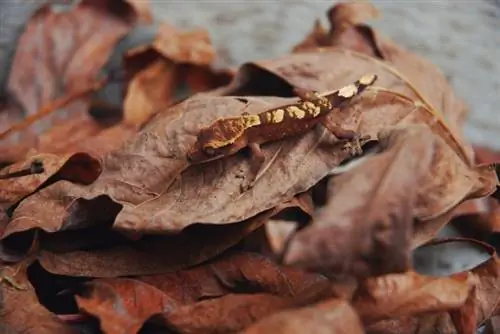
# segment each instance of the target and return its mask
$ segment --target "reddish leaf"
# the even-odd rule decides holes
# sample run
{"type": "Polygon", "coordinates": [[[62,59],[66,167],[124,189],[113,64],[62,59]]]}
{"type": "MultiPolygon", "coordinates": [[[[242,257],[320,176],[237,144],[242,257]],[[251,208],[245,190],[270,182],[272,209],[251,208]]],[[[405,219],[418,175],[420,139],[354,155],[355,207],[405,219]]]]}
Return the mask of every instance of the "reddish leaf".
{"type": "Polygon", "coordinates": [[[428,243],[422,247],[445,245],[449,243],[463,243],[470,244],[480,247],[491,255],[490,259],[469,271],[455,274],[447,277],[426,277],[411,273],[404,275],[391,275],[367,280],[357,294],[354,304],[363,319],[368,322],[383,318],[392,318],[394,319],[379,322],[368,327],[368,333],[427,333],[444,332],[471,333],[487,319],[499,314],[499,260],[493,248],[486,244],[470,239],[455,238],[451,239],[438,240],[428,243]],[[421,289],[415,291],[409,283],[420,285],[421,289]]]}
{"type": "Polygon", "coordinates": [[[167,295],[150,285],[137,281],[123,278],[111,281],[109,285],[105,279],[94,281],[89,285],[87,290],[83,296],[75,296],[79,308],[87,313],[100,318],[100,326],[103,331],[110,334],[133,333],[137,333],[146,319],[152,315],[161,311],[168,312],[178,307],[177,303],[167,295]]]}
{"type": "Polygon", "coordinates": [[[367,160],[359,166],[332,180],[328,202],[322,210],[314,217],[312,226],[302,229],[292,237],[284,259],[286,263],[321,272],[326,272],[330,275],[353,275],[363,277],[407,270],[409,265],[408,259],[409,255],[412,219],[420,184],[428,172],[434,153],[434,139],[430,129],[421,125],[394,130],[380,135],[382,153],[367,160]]]}
{"type": "MultiPolygon", "coordinates": [[[[100,319],[101,328],[108,333],[136,332],[148,317],[157,313],[163,313],[167,319],[182,327],[197,326],[196,321],[187,324],[188,319],[183,320],[186,311],[180,306],[192,304],[193,320],[199,310],[208,307],[202,299],[222,297],[233,292],[264,292],[277,296],[265,295],[258,297],[230,297],[207,303],[214,308],[223,308],[231,307],[228,303],[232,300],[237,303],[250,299],[251,309],[241,309],[235,305],[235,311],[240,313],[241,320],[235,319],[236,322],[247,322],[247,317],[252,318],[254,308],[260,308],[259,303],[270,303],[271,310],[281,305],[290,304],[284,299],[297,298],[306,295],[315,298],[328,294],[330,285],[326,279],[320,276],[278,267],[263,257],[248,253],[230,253],[218,259],[187,270],[164,274],[147,276],[138,276],[133,279],[113,278],[96,280],[89,284],[90,290],[82,297],[76,297],[79,307],[100,319]]],[[[209,326],[212,321],[220,322],[217,326],[225,326],[223,317],[219,319],[209,318],[200,326],[209,326]]],[[[236,323],[228,326],[240,326],[236,323]]]]}
{"type": "Polygon", "coordinates": [[[243,333],[248,334],[264,334],[268,333],[273,334],[296,334],[308,332],[313,333],[338,334],[364,334],[365,332],[358,316],[355,311],[346,301],[339,299],[333,299],[312,306],[294,310],[278,312],[261,320],[255,324],[246,329],[243,333]]]}
{"type": "Polygon", "coordinates": [[[370,324],[382,319],[395,318],[432,312],[446,311],[458,308],[464,305],[467,299],[474,289],[474,277],[470,276],[465,273],[447,277],[435,277],[425,276],[412,272],[402,274],[393,274],[374,278],[370,278],[363,282],[353,298],[353,304],[364,323],[370,324]]]}
{"type": "MultiPolygon", "coordinates": [[[[43,109],[59,98],[63,98],[79,91],[84,91],[95,85],[96,77],[118,41],[131,30],[138,16],[130,5],[122,1],[102,1],[84,0],[68,12],[55,12],[50,5],[43,6],[34,14],[19,41],[8,83],[8,90],[22,107],[29,118],[40,111],[45,113],[52,111],[43,109]]],[[[45,125],[30,129],[36,134],[47,132],[47,122],[51,126],[62,123],[67,119],[78,119],[82,122],[90,120],[87,110],[88,106],[88,96],[80,97],[44,120],[45,125]]]]}
{"type": "Polygon", "coordinates": [[[125,60],[132,66],[138,66],[136,73],[129,84],[124,104],[124,123],[139,126],[173,102],[176,87],[184,80],[189,71],[182,71],[179,64],[186,64],[195,65],[195,68],[206,69],[215,58],[215,50],[212,45],[207,32],[201,29],[185,32],[179,30],[167,23],[162,23],[159,28],[157,36],[150,46],[141,46],[128,52],[125,60]]]}
{"type": "Polygon", "coordinates": [[[0,331],[7,333],[31,333],[35,334],[70,333],[76,333],[78,332],[65,324],[40,304],[33,288],[26,276],[26,268],[30,264],[27,261],[18,263],[14,266],[0,266],[0,331]]]}

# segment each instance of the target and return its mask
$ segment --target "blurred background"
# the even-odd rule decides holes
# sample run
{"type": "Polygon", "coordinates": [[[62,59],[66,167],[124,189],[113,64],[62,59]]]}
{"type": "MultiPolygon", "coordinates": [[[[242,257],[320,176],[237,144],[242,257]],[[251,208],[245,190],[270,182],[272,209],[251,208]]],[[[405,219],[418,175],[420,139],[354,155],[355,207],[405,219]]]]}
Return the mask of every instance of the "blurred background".
{"type": "MultiPolygon", "coordinates": [[[[500,119],[497,115],[500,102],[500,2],[496,0],[457,1],[437,0],[403,1],[399,0],[372,0],[373,4],[379,9],[382,15],[379,20],[368,22],[382,33],[414,52],[429,59],[443,70],[456,90],[468,103],[471,110],[465,130],[466,136],[475,144],[500,149],[500,143],[496,135],[500,130],[500,119]]],[[[166,21],[181,28],[203,27],[208,30],[218,52],[217,67],[236,66],[253,59],[276,57],[287,52],[309,32],[315,19],[319,17],[327,28],[325,11],[338,1],[277,0],[255,1],[229,0],[186,0],[182,1],[152,0],[151,5],[156,19],[166,21]]],[[[22,30],[24,24],[43,1],[0,0],[0,79],[3,86],[6,80],[16,40],[22,30]]],[[[136,29],[121,43],[112,58],[110,63],[118,63],[124,50],[153,39],[155,31],[154,27],[136,29]]],[[[119,87],[108,87],[103,94],[107,99],[117,100],[119,87]]],[[[69,2],[59,0],[54,3],[69,2]]]]}

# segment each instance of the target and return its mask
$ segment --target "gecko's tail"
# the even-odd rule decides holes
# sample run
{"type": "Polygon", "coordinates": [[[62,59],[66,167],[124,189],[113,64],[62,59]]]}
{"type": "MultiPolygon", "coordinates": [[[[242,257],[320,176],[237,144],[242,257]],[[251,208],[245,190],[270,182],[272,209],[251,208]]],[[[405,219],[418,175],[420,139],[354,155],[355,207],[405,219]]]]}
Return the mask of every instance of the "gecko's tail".
{"type": "Polygon", "coordinates": [[[372,85],[378,78],[376,74],[372,74],[363,76],[352,84],[346,86],[326,96],[330,101],[334,107],[342,107],[349,102],[356,96],[363,92],[367,87],[372,85]]]}

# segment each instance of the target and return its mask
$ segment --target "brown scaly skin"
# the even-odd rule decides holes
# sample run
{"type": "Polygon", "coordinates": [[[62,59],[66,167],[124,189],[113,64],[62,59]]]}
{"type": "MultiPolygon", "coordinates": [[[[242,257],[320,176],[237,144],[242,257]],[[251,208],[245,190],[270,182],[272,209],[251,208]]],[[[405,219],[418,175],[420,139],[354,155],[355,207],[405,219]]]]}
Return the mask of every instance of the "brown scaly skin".
{"type": "Polygon", "coordinates": [[[232,155],[246,147],[250,148],[251,156],[251,172],[253,176],[241,187],[246,190],[253,186],[264,165],[265,158],[260,148],[261,144],[305,133],[319,123],[323,124],[331,133],[341,140],[347,141],[344,147],[354,155],[361,153],[361,144],[366,138],[360,139],[356,132],[342,128],[325,121],[328,114],[334,110],[346,106],[352,99],[377,80],[377,75],[365,75],[352,84],[346,86],[324,97],[319,96],[317,92],[296,88],[294,91],[301,100],[296,103],[278,107],[253,115],[246,113],[238,117],[225,118],[219,119],[206,128],[201,129],[197,137],[197,141],[187,155],[188,161],[193,164],[203,163],[232,155]]]}

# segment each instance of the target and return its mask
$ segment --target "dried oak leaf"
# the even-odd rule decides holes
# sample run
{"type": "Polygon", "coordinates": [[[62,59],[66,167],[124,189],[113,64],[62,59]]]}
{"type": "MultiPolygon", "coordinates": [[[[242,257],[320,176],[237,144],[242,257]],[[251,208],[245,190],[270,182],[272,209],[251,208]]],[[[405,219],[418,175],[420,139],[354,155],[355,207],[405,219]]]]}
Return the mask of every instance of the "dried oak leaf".
{"type": "Polygon", "coordinates": [[[408,273],[406,278],[402,275],[391,275],[367,280],[359,291],[353,303],[361,316],[367,324],[372,323],[367,329],[367,333],[434,333],[438,332],[451,333],[473,333],[485,320],[500,314],[499,301],[499,261],[494,249],[487,244],[472,239],[458,238],[431,241],[422,247],[460,243],[472,244],[482,249],[491,255],[488,260],[466,272],[458,273],[443,277],[420,276],[414,273],[408,273]],[[422,287],[417,290],[412,289],[409,283],[422,287]],[[378,318],[392,319],[373,323],[378,318]],[[468,293],[466,293],[464,284],[468,286],[468,293]]]}
{"type": "MultiPolygon", "coordinates": [[[[370,3],[347,2],[337,4],[328,10],[327,15],[330,22],[330,29],[327,33],[321,26],[315,26],[314,31],[318,44],[314,45],[309,38],[305,44],[301,43],[294,47],[295,52],[309,51],[319,47],[331,46],[343,48],[355,52],[357,57],[363,55],[370,58],[375,62],[387,67],[392,73],[405,78],[406,85],[411,85],[416,88],[415,92],[429,102],[433,109],[445,116],[450,127],[456,136],[462,140],[463,136],[461,129],[468,111],[466,103],[460,98],[455,95],[443,72],[428,60],[406,50],[367,25],[362,23],[368,19],[379,17],[377,8],[370,3]]],[[[472,149],[468,144],[465,148],[469,157],[472,157],[472,149]]]]}
{"type": "Polygon", "coordinates": [[[305,291],[314,287],[315,291],[328,293],[330,283],[323,277],[304,273],[287,269],[283,270],[268,260],[256,254],[246,253],[231,253],[209,262],[187,270],[164,274],[126,278],[97,279],[88,284],[89,290],[82,296],[76,296],[79,307],[100,319],[101,327],[106,333],[122,333],[127,330],[136,332],[151,315],[159,313],[174,313],[180,306],[196,303],[208,298],[216,298],[235,292],[241,293],[262,292],[284,297],[293,297],[301,294],[305,291]]]}
{"type": "Polygon", "coordinates": [[[275,313],[259,321],[241,332],[247,334],[264,334],[268,333],[277,334],[298,334],[307,332],[312,333],[337,334],[364,334],[365,332],[362,324],[356,312],[347,301],[340,299],[332,299],[314,305],[294,310],[289,310],[275,313]]]}
{"type": "MultiPolygon", "coordinates": [[[[43,6],[33,15],[19,40],[8,82],[7,90],[10,97],[24,111],[21,115],[27,126],[32,124],[32,118],[40,114],[53,113],[30,127],[29,131],[36,135],[46,132],[57,131],[51,127],[63,123],[70,119],[85,122],[95,122],[87,112],[89,101],[89,93],[101,86],[96,83],[96,78],[118,41],[132,29],[137,19],[137,12],[125,1],[105,1],[83,0],[71,10],[64,12],[57,12],[48,4],[43,6]],[[60,102],[68,97],[76,97],[65,103],[60,102]]],[[[16,144],[15,138],[11,138],[10,144],[16,144]]],[[[35,143],[35,148],[40,144],[35,143]]]]}
{"type": "Polygon", "coordinates": [[[239,242],[247,235],[262,225],[270,218],[287,208],[301,207],[301,203],[293,199],[274,208],[263,212],[242,222],[226,225],[212,225],[196,224],[185,229],[179,233],[168,236],[150,236],[134,243],[98,249],[56,253],[43,250],[38,258],[43,268],[51,273],[72,276],[105,277],[157,274],[185,268],[205,261],[220,253],[239,242]]]}
{"type": "Polygon", "coordinates": [[[77,209],[83,200],[98,201],[107,196],[124,207],[115,218],[114,228],[126,231],[144,233],[157,233],[178,232],[193,223],[222,224],[236,223],[290,200],[297,194],[305,191],[325,176],[334,167],[347,158],[348,154],[333,136],[320,126],[301,136],[264,145],[263,150],[269,164],[266,171],[253,188],[245,192],[241,192],[242,179],[248,176],[250,166],[245,152],[202,165],[189,166],[185,154],[195,142],[199,129],[210,124],[217,118],[240,115],[245,112],[255,113],[280,104],[297,100],[271,97],[249,98],[246,104],[234,97],[217,97],[199,94],[176,105],[156,117],[135,137],[117,150],[105,156],[101,176],[89,187],[79,187],[68,182],[62,181],[44,189],[23,201],[13,214],[13,219],[36,221],[50,219],[60,225],[71,225],[72,220],[84,214],[77,209]],[[50,212],[43,209],[51,205],[50,212]]]}
{"type": "Polygon", "coordinates": [[[175,90],[181,82],[185,81],[186,75],[190,72],[186,65],[192,65],[193,69],[206,68],[212,63],[216,55],[215,49],[211,43],[207,30],[201,29],[186,32],[177,29],[168,23],[162,23],[159,27],[155,40],[149,45],[141,46],[128,52],[125,59],[129,72],[135,72],[128,86],[124,104],[124,122],[133,125],[141,125],[155,114],[173,102],[175,90]]]}
{"type": "Polygon", "coordinates": [[[79,332],[62,322],[53,314],[40,304],[34,289],[27,278],[26,269],[29,264],[27,260],[12,266],[4,266],[0,265],[0,332],[5,333],[20,333],[47,334],[52,333],[75,334],[79,332]]]}
{"type": "Polygon", "coordinates": [[[407,270],[409,266],[409,256],[413,217],[413,211],[417,201],[420,186],[430,168],[434,151],[435,137],[426,125],[414,125],[407,127],[398,127],[379,135],[380,145],[382,153],[368,158],[359,166],[331,180],[327,203],[313,218],[312,225],[300,230],[291,238],[284,256],[285,263],[334,275],[351,275],[362,277],[379,275],[407,270]]]}

